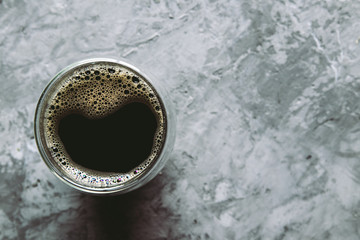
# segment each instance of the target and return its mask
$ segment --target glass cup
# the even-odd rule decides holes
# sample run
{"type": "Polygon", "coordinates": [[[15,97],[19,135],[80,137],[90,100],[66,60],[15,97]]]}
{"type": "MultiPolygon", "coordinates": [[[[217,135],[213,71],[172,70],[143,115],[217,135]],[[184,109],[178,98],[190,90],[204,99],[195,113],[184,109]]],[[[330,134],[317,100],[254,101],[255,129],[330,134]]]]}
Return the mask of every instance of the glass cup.
{"type": "Polygon", "coordinates": [[[100,195],[108,195],[125,193],[136,189],[147,183],[159,173],[168,159],[173,147],[175,139],[175,120],[174,109],[164,87],[164,82],[160,82],[152,76],[143,72],[131,64],[123,61],[105,58],[94,58],[77,62],[68,66],[62,70],[52,79],[44,90],[40,98],[36,108],[34,124],[35,138],[41,157],[49,168],[57,177],[68,185],[83,192],[100,195]],[[139,174],[134,175],[130,172],[125,173],[117,172],[104,172],[94,171],[78,165],[70,161],[69,165],[65,166],[61,164],[53,153],[51,144],[49,142],[46,129],[46,114],[50,106],[53,97],[65,82],[69,82],[69,76],[76,71],[100,64],[110,64],[124,68],[135,74],[147,82],[157,96],[158,99],[161,104],[166,127],[163,133],[165,137],[162,141],[162,146],[156,158],[151,161],[139,174]]]}

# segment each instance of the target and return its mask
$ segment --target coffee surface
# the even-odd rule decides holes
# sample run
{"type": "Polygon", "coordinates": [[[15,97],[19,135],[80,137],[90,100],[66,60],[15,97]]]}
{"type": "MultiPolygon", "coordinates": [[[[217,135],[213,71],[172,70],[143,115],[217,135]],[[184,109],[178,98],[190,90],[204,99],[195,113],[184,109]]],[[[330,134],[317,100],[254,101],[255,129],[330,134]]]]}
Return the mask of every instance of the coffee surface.
{"type": "Polygon", "coordinates": [[[153,140],[157,125],[156,118],[148,106],[142,103],[133,102],[128,104],[121,108],[116,112],[102,119],[88,119],[78,114],[72,114],[67,116],[60,121],[58,133],[65,148],[73,161],[87,168],[105,172],[127,172],[139,165],[150,155],[153,144],[153,140]]]}
{"type": "Polygon", "coordinates": [[[83,184],[102,186],[120,184],[139,176],[152,166],[161,152],[165,138],[166,124],[165,111],[159,95],[148,81],[138,73],[128,68],[116,63],[101,62],[96,64],[86,64],[78,67],[64,74],[61,79],[54,84],[49,91],[51,92],[45,114],[44,130],[47,146],[53,160],[66,175],[83,184]]]}

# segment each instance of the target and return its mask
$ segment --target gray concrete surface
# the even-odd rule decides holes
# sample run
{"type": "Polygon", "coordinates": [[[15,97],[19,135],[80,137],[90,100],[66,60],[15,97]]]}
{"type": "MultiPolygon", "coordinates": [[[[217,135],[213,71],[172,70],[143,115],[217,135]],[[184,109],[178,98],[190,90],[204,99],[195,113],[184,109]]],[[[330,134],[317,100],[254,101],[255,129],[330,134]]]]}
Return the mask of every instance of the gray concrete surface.
{"type": "Polygon", "coordinates": [[[278,0],[274,1],[164,1],[160,0],[146,1],[31,1],[1,0],[0,8],[0,239],[240,239],[273,240],[313,239],[356,240],[360,239],[360,39],[360,2],[347,0],[307,1],[278,0]],[[54,74],[70,63],[90,57],[124,58],[144,67],[166,83],[177,114],[177,140],[171,158],[160,175],[143,188],[123,196],[102,198],[85,195],[64,185],[51,174],[41,159],[34,140],[33,121],[35,106],[42,91],[54,74]]]}

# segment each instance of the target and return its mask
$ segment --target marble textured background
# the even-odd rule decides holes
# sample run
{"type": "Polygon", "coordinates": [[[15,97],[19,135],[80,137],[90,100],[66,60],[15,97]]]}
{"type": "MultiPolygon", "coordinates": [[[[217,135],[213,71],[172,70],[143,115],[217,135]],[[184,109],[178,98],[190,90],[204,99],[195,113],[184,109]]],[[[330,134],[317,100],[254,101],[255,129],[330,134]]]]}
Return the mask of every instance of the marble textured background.
{"type": "Polygon", "coordinates": [[[0,0],[0,239],[251,239],[256,240],[329,239],[360,240],[360,18],[360,1],[323,0],[230,1],[165,1],[161,0],[133,1],[44,1],[0,0]],[[123,57],[143,66],[166,83],[177,112],[177,141],[170,160],[160,175],[143,188],[123,196],[104,198],[85,195],[64,185],[51,174],[39,156],[34,139],[33,120],[36,103],[43,89],[55,73],[70,63],[90,57],[123,57]]]}

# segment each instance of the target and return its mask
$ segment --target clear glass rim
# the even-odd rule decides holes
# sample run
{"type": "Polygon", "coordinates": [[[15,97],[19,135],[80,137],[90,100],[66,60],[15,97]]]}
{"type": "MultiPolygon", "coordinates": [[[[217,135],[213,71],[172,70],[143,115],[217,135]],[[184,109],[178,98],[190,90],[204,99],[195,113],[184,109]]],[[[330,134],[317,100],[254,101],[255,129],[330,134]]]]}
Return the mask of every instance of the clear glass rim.
{"type": "Polygon", "coordinates": [[[90,59],[81,60],[69,65],[61,70],[52,78],[43,91],[40,97],[36,107],[34,122],[34,130],[36,143],[41,156],[43,160],[54,175],[68,185],[83,192],[99,195],[109,195],[125,193],[136,189],[144,185],[156,176],[163,167],[168,158],[173,146],[175,138],[175,119],[172,106],[170,101],[163,101],[167,99],[167,94],[164,88],[157,82],[153,76],[149,76],[127,61],[121,60],[117,60],[110,58],[88,58],[90,59]],[[80,66],[101,62],[115,63],[130,69],[142,76],[152,85],[158,94],[163,105],[165,113],[167,130],[166,131],[165,141],[163,147],[159,156],[150,169],[138,177],[122,184],[111,187],[91,187],[80,184],[63,174],[50,158],[46,151],[47,147],[43,141],[40,127],[41,115],[42,110],[45,106],[46,101],[44,100],[52,86],[62,79],[63,76],[68,72],[80,66]]]}

